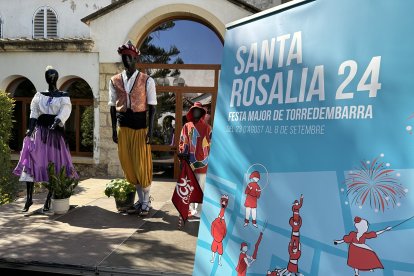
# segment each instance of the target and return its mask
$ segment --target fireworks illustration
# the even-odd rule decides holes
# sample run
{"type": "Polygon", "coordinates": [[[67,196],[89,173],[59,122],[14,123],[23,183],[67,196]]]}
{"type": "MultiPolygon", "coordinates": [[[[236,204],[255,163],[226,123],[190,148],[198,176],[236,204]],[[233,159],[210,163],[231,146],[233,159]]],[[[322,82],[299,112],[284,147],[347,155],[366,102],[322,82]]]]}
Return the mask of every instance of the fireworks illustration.
{"type": "MultiPolygon", "coordinates": [[[[350,171],[347,175],[345,181],[347,188],[347,195],[351,202],[349,203],[357,205],[361,209],[364,205],[368,205],[377,212],[380,210],[384,212],[386,208],[400,206],[400,199],[404,197],[408,191],[408,190],[404,188],[398,179],[400,175],[390,168],[390,164],[380,161],[380,156],[370,161],[361,161],[359,167],[353,171],[350,171]]],[[[382,153],[381,157],[385,156],[382,153]]]]}

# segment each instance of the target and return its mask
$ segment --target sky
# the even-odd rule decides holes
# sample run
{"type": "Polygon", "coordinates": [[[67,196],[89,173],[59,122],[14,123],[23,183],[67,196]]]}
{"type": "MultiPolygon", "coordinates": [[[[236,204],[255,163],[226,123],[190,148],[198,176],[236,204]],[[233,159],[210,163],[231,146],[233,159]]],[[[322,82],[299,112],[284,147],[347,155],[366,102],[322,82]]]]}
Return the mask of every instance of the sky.
{"type": "Polygon", "coordinates": [[[167,31],[162,31],[153,36],[153,44],[169,49],[171,45],[175,45],[181,52],[179,56],[183,59],[185,64],[221,64],[223,46],[218,36],[210,29],[202,24],[194,21],[184,20],[175,20],[175,27],[167,31]]]}

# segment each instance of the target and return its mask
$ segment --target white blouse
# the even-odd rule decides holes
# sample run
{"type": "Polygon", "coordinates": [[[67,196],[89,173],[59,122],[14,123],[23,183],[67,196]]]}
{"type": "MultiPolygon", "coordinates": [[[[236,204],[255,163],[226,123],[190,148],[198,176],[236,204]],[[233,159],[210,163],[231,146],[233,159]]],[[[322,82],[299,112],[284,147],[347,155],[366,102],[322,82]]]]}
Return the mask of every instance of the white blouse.
{"type": "Polygon", "coordinates": [[[69,117],[71,113],[72,105],[69,97],[52,97],[44,95],[40,92],[37,92],[31,102],[30,108],[31,110],[30,114],[30,118],[34,118],[37,119],[40,115],[44,114],[57,115],[56,118],[58,118],[62,121],[59,124],[62,128],[69,117]]]}

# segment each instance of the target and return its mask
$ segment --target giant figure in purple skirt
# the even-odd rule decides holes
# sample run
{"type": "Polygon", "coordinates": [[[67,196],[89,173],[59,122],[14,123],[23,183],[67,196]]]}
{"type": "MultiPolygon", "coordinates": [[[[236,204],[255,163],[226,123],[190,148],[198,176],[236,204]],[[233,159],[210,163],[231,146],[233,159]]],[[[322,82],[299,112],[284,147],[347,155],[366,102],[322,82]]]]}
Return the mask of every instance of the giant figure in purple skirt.
{"type": "MultiPolygon", "coordinates": [[[[64,138],[64,124],[70,115],[72,107],[69,95],[65,92],[58,90],[56,85],[59,75],[56,70],[49,66],[45,70],[45,78],[48,85],[48,90],[44,92],[37,92],[31,101],[30,112],[29,126],[24,139],[19,161],[13,172],[16,175],[20,176],[20,181],[26,182],[27,192],[26,202],[22,212],[27,212],[33,203],[32,196],[33,196],[34,182],[48,182],[49,180],[47,169],[49,162],[54,162],[56,172],[60,170],[62,166],[66,166],[67,175],[73,178],[79,178],[74,168],[68,146],[64,138]]],[[[48,211],[50,208],[51,198],[53,191],[49,191],[42,211],[48,211]]]]}

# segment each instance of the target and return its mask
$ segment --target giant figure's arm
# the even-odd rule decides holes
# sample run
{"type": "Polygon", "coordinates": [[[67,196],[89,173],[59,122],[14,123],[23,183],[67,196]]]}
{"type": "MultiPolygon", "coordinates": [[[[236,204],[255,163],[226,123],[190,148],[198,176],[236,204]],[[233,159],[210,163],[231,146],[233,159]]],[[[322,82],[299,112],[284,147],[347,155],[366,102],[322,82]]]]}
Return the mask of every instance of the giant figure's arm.
{"type": "Polygon", "coordinates": [[[116,107],[114,106],[110,106],[110,110],[112,126],[112,138],[115,143],[118,143],[117,130],[117,124],[116,111],[116,107]]]}
{"type": "Polygon", "coordinates": [[[153,132],[154,121],[156,110],[156,105],[148,105],[149,107],[149,119],[148,130],[146,143],[149,144],[152,142],[152,138],[153,132]]]}

